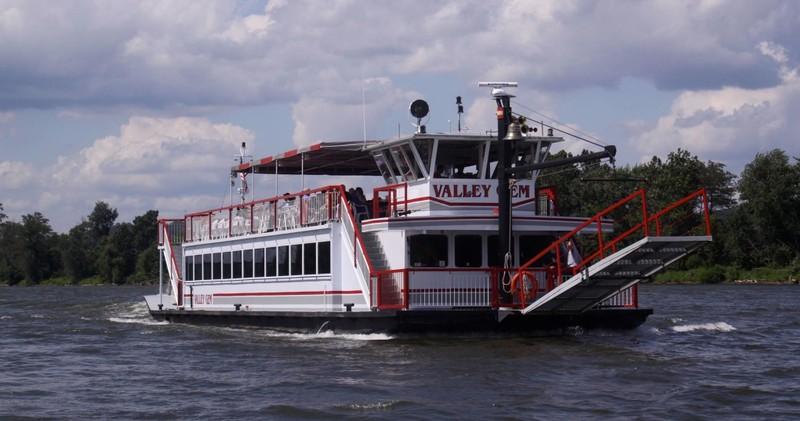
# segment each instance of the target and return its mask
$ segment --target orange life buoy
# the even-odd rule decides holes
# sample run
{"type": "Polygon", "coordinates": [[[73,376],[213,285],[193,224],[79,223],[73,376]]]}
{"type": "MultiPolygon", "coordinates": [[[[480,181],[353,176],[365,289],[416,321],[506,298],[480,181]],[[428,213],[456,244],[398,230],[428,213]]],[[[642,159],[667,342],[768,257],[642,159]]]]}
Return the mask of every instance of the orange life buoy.
{"type": "Polygon", "coordinates": [[[519,290],[521,299],[524,305],[536,298],[538,290],[538,282],[531,272],[527,271],[518,271],[512,278],[510,287],[511,291],[519,290]],[[517,283],[521,281],[521,288],[517,288],[517,283]]]}

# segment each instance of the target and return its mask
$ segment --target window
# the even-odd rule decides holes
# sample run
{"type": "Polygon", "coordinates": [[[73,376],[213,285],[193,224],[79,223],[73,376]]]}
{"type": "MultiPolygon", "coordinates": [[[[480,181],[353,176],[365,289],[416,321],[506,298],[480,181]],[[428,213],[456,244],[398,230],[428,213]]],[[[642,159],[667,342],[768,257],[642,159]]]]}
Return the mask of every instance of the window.
{"type": "MultiPolygon", "coordinates": [[[[522,235],[519,238],[519,264],[522,265],[530,259],[534,257],[547,247],[553,242],[554,238],[546,236],[522,235]]],[[[553,253],[549,253],[550,255],[543,257],[534,264],[538,267],[546,266],[554,262],[554,258],[553,253]]]]}
{"type": "Polygon", "coordinates": [[[254,249],[254,277],[260,278],[264,277],[264,252],[264,248],[254,249]]]}
{"type": "Polygon", "coordinates": [[[478,267],[482,266],[482,245],[483,241],[481,235],[455,235],[454,240],[455,266],[460,267],[478,267]]]}
{"type": "Polygon", "coordinates": [[[211,254],[204,254],[203,257],[203,278],[204,280],[208,280],[212,279],[211,272],[212,263],[211,260],[211,254]]]}
{"type": "Polygon", "coordinates": [[[247,250],[244,250],[243,255],[243,263],[244,267],[243,276],[245,278],[253,278],[253,252],[252,248],[247,250]]]}
{"type": "Polygon", "coordinates": [[[491,267],[500,267],[504,266],[503,261],[498,254],[500,249],[499,248],[499,240],[497,235],[491,235],[487,237],[487,242],[488,264],[491,267]]]}
{"type": "Polygon", "coordinates": [[[316,274],[316,243],[307,243],[303,245],[303,258],[304,274],[316,274]]]}
{"type": "Polygon", "coordinates": [[[266,256],[265,260],[266,264],[266,277],[274,277],[277,273],[276,269],[277,267],[277,263],[276,248],[272,247],[266,249],[265,252],[266,256]]]}
{"type": "Polygon", "coordinates": [[[395,183],[395,179],[384,155],[383,152],[377,152],[372,155],[380,172],[387,184],[391,184],[395,183]]]}
{"type": "Polygon", "coordinates": [[[410,259],[412,267],[445,267],[448,263],[448,240],[446,235],[413,235],[408,238],[408,243],[410,259]]]}
{"type": "Polygon", "coordinates": [[[289,276],[289,246],[279,246],[278,249],[278,276],[289,276]]]}
{"type": "Polygon", "coordinates": [[[192,256],[186,256],[185,259],[185,279],[189,281],[193,280],[193,260],[192,256]]]}
{"type": "Polygon", "coordinates": [[[222,273],[221,268],[221,253],[214,253],[213,256],[213,279],[217,280],[222,278],[221,277],[222,273]]]}
{"type": "Polygon", "coordinates": [[[330,274],[330,242],[328,241],[318,243],[318,273],[323,274],[330,274]]]}
{"type": "Polygon", "coordinates": [[[426,169],[430,169],[430,160],[432,155],[433,145],[433,139],[418,139],[414,140],[414,144],[419,155],[426,169]]]}
{"type": "Polygon", "coordinates": [[[232,261],[232,277],[237,279],[242,277],[242,251],[234,251],[232,261]]]}
{"type": "Polygon", "coordinates": [[[302,275],[302,245],[298,244],[293,244],[295,245],[291,245],[291,251],[290,257],[291,263],[291,275],[302,275]]]}
{"type": "Polygon", "coordinates": [[[450,178],[457,179],[480,178],[479,171],[480,159],[484,151],[484,143],[478,143],[472,146],[462,141],[440,141],[438,147],[436,168],[434,172],[434,178],[450,178]]]}
{"type": "Polygon", "coordinates": [[[224,252],[223,255],[223,262],[222,266],[223,270],[223,279],[231,279],[231,252],[224,252]]]}
{"type": "Polygon", "coordinates": [[[202,256],[203,255],[195,255],[194,258],[194,262],[193,279],[196,280],[201,280],[203,279],[202,256]]]}

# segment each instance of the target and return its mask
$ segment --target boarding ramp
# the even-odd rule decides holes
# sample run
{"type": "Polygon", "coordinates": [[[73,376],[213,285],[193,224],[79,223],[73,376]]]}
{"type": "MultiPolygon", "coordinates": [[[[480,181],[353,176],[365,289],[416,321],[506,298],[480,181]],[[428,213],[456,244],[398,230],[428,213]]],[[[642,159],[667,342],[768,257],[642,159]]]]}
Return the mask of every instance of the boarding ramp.
{"type": "Polygon", "coordinates": [[[521,313],[540,312],[580,313],[591,308],[617,293],[662,270],[672,263],[691,253],[711,240],[711,236],[670,237],[646,237],[603,259],[575,275],[523,309],[521,313]]]}
{"type": "Polygon", "coordinates": [[[712,240],[707,196],[705,190],[701,189],[653,214],[648,216],[644,190],[639,190],[604,210],[571,232],[561,237],[540,253],[519,268],[520,275],[548,256],[555,257],[554,270],[560,283],[543,296],[530,299],[523,293],[518,294],[522,314],[535,313],[577,314],[592,308],[618,293],[655,274],[701,247],[712,240]],[[641,200],[641,220],[609,241],[604,241],[602,225],[605,218],[616,209],[631,208],[631,202],[641,200]],[[682,214],[678,224],[685,224],[685,220],[693,215],[702,222],[701,235],[663,235],[670,214],[682,214]],[[597,250],[582,259],[574,253],[577,235],[596,223],[597,250]],[[684,212],[675,212],[682,207],[684,212]],[[640,234],[641,238],[636,239],[636,234],[640,234]]]}

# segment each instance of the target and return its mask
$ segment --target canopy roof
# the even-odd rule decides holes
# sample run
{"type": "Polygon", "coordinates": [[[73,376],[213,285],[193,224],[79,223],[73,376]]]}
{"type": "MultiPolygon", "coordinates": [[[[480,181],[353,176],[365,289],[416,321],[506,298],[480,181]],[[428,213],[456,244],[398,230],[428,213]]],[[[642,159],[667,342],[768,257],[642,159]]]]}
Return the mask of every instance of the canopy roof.
{"type": "Polygon", "coordinates": [[[310,175],[342,175],[379,176],[380,174],[374,160],[366,149],[370,146],[381,142],[374,141],[326,142],[322,142],[306,147],[290,150],[281,154],[265,157],[252,163],[247,163],[236,166],[231,170],[235,172],[252,172],[266,174],[275,174],[277,165],[277,174],[301,174],[301,168],[303,173],[310,175]]]}
{"type": "MultiPolygon", "coordinates": [[[[277,169],[277,174],[297,175],[302,173],[310,175],[382,176],[372,156],[373,152],[411,141],[423,140],[456,141],[461,142],[462,148],[447,151],[456,158],[462,157],[465,162],[474,163],[476,155],[475,147],[477,142],[496,141],[495,137],[484,135],[440,134],[415,134],[408,137],[382,141],[373,140],[336,142],[320,142],[306,147],[290,150],[278,155],[268,156],[250,163],[245,163],[232,168],[232,172],[252,172],[262,174],[275,174],[277,169]]],[[[522,142],[545,142],[549,144],[562,141],[560,137],[526,137],[522,142]]]]}

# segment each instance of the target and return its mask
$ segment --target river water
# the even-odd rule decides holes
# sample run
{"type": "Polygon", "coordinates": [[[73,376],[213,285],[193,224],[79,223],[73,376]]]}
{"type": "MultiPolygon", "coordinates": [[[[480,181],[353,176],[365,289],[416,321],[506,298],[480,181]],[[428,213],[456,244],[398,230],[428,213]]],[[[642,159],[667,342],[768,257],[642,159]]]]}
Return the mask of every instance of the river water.
{"type": "Polygon", "coordinates": [[[22,417],[88,419],[332,419],[537,419],[636,418],[647,419],[746,418],[797,419],[800,415],[800,286],[658,286],[646,285],[640,288],[640,303],[657,311],[642,327],[632,331],[575,331],[564,337],[532,338],[494,335],[393,337],[385,335],[298,334],[165,324],[151,320],[140,297],[154,288],[128,287],[58,287],[0,288],[0,418],[22,417]]]}

